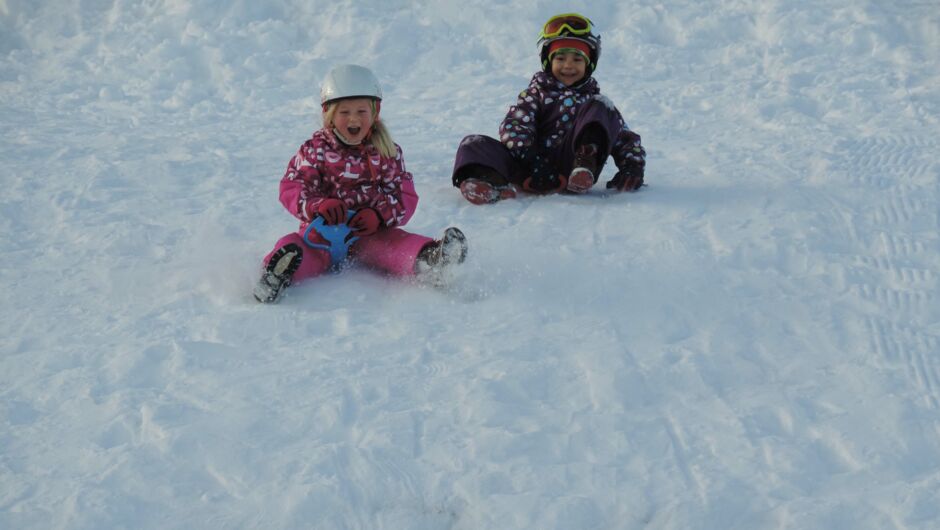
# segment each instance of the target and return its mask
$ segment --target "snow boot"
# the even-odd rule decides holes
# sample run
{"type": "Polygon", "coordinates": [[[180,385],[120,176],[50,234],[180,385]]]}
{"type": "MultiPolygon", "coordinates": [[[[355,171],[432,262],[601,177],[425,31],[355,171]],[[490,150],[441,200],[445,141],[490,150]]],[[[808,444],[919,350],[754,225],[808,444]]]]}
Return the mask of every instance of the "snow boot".
{"type": "Polygon", "coordinates": [[[481,179],[475,178],[466,178],[460,185],[460,190],[463,196],[471,203],[478,205],[494,203],[506,199],[511,199],[516,197],[516,191],[509,185],[496,185],[481,179]]]}
{"type": "Polygon", "coordinates": [[[419,253],[416,260],[415,271],[419,280],[427,281],[432,284],[437,285],[446,284],[451,271],[454,266],[465,261],[468,249],[465,235],[457,227],[449,227],[445,231],[441,239],[427,244],[419,253]]]}
{"type": "Polygon", "coordinates": [[[277,302],[284,288],[290,285],[293,276],[299,267],[303,257],[302,249],[294,243],[289,243],[280,248],[273,254],[253,292],[254,297],[261,303],[272,303],[277,302]]]}
{"type": "Polygon", "coordinates": [[[597,159],[598,147],[594,144],[585,144],[579,146],[575,154],[574,167],[569,177],[567,185],[567,191],[574,193],[585,193],[593,186],[596,181],[595,173],[597,172],[597,159]]]}

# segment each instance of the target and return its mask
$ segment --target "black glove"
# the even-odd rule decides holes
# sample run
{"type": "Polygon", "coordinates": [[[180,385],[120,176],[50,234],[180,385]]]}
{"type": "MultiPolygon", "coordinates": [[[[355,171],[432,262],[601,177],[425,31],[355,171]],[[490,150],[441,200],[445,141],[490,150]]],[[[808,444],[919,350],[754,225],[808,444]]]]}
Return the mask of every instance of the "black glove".
{"type": "Polygon", "coordinates": [[[606,185],[606,189],[615,189],[619,191],[626,191],[631,192],[639,190],[644,184],[644,167],[621,168],[617,173],[606,185]]]}
{"type": "Polygon", "coordinates": [[[531,193],[541,194],[556,193],[566,188],[567,184],[567,177],[558,174],[553,166],[548,159],[542,156],[535,156],[530,167],[530,172],[531,176],[525,179],[523,183],[523,189],[531,193]]]}
{"type": "Polygon", "coordinates": [[[520,164],[525,165],[531,165],[535,159],[537,154],[536,149],[530,146],[531,147],[517,147],[509,151],[513,159],[520,164]]]}

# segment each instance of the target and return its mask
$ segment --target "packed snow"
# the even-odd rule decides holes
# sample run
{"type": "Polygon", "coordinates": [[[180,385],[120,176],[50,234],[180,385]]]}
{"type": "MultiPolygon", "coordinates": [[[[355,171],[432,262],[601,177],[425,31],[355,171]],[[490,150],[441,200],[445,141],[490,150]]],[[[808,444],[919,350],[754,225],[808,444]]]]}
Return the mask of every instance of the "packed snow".
{"type": "Polygon", "coordinates": [[[188,0],[0,0],[0,529],[213,528],[302,529],[940,529],[940,7],[935,0],[606,0],[576,1],[287,0],[215,2],[188,0]],[[318,86],[330,67],[346,62],[373,68],[386,91],[381,112],[413,172],[421,202],[407,229],[434,237],[453,224],[467,233],[471,254],[448,289],[436,289],[355,269],[292,286],[278,305],[258,305],[250,295],[264,254],[298,223],[278,203],[278,184],[289,158],[320,124],[318,86]],[[555,195],[473,207],[449,182],[460,139],[472,134],[496,135],[499,122],[539,65],[535,46],[540,24],[552,14],[573,11],[591,16],[604,40],[596,79],[648,149],[647,187],[635,194],[609,192],[610,164],[588,196],[555,195]]]}

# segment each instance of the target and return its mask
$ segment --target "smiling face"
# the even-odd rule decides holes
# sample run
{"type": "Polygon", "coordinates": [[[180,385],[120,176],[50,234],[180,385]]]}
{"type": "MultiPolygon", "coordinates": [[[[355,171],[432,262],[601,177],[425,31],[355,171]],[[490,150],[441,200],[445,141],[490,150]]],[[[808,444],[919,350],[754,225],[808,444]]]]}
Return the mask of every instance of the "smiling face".
{"type": "Polygon", "coordinates": [[[552,56],[551,63],[551,69],[552,75],[566,86],[571,86],[583,79],[585,75],[587,67],[587,62],[581,53],[559,51],[552,56]]]}
{"type": "Polygon", "coordinates": [[[343,138],[352,144],[357,144],[364,140],[371,129],[374,122],[373,107],[372,101],[367,98],[354,98],[337,101],[332,120],[333,126],[343,138]]]}

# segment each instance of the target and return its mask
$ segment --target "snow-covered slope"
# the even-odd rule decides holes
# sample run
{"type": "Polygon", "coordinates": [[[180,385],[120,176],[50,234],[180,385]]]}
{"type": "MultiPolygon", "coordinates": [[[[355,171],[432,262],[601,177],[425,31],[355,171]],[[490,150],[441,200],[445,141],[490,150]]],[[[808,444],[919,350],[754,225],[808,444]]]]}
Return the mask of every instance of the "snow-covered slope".
{"type": "Polygon", "coordinates": [[[655,529],[931,529],[940,526],[940,183],[940,11],[934,1],[812,0],[446,2],[392,0],[260,2],[0,0],[0,511],[0,528],[655,529]],[[329,67],[348,61],[373,67],[385,86],[383,113],[414,174],[422,202],[408,229],[433,236],[450,224],[463,228],[472,252],[452,290],[441,292],[355,270],[295,286],[278,306],[260,306],[250,298],[260,259],[296,222],[277,202],[277,185],[289,157],[319,124],[317,92],[329,67]],[[536,68],[537,27],[551,14],[574,10],[593,17],[605,41],[596,78],[648,147],[647,187],[641,193],[529,198],[478,208],[464,201],[448,181],[456,146],[466,133],[490,134],[536,68]]]}

